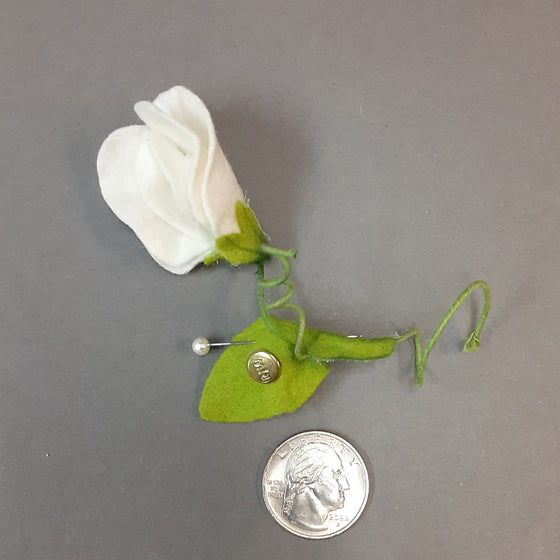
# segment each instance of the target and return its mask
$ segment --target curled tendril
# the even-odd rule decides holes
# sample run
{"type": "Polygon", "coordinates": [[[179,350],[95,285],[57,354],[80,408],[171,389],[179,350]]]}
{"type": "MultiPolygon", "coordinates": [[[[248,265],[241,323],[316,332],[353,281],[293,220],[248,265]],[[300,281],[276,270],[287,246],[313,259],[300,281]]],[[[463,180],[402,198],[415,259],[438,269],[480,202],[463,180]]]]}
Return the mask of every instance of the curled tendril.
{"type": "Polygon", "coordinates": [[[455,301],[431,337],[423,352],[422,353],[420,334],[419,329],[413,328],[397,338],[397,344],[413,336],[415,352],[416,383],[420,388],[423,384],[424,372],[429,355],[442,332],[452,317],[464,301],[472,292],[478,288],[483,289],[485,301],[482,314],[476,327],[469,337],[464,346],[463,351],[468,352],[473,352],[477,350],[480,344],[480,334],[483,328],[489,312],[491,301],[491,294],[490,289],[487,283],[483,281],[475,281],[468,286],[459,296],[455,301]]]}
{"type": "Polygon", "coordinates": [[[297,333],[294,348],[294,355],[299,359],[304,359],[307,355],[302,348],[305,329],[305,316],[301,307],[295,304],[288,302],[294,293],[295,289],[293,282],[289,279],[291,272],[290,260],[295,258],[296,254],[296,250],[281,250],[264,244],[259,247],[261,252],[269,256],[274,256],[278,258],[282,264],[283,268],[283,272],[281,276],[274,278],[264,279],[264,265],[263,261],[257,262],[257,268],[258,280],[257,291],[260,314],[267,327],[272,331],[276,331],[275,327],[269,320],[268,315],[270,311],[280,309],[287,309],[295,312],[298,318],[297,325],[297,333]],[[273,302],[266,304],[264,294],[265,289],[278,287],[285,286],[287,291],[278,299],[273,302]]]}
{"type": "MultiPolygon", "coordinates": [[[[294,283],[290,280],[291,268],[290,261],[296,257],[296,250],[282,250],[263,244],[258,248],[264,255],[277,257],[283,266],[283,271],[280,277],[265,279],[264,274],[264,259],[257,263],[258,282],[257,291],[260,314],[268,329],[277,333],[276,328],[269,318],[269,311],[281,309],[287,309],[296,313],[298,319],[297,324],[297,334],[294,347],[294,355],[299,359],[304,359],[310,355],[304,351],[303,342],[305,330],[305,316],[302,308],[295,304],[289,302],[295,291],[294,283]],[[272,303],[266,303],[264,295],[265,289],[283,286],[287,289],[282,296],[272,303]]],[[[479,287],[483,290],[485,299],[483,309],[478,324],[469,337],[463,348],[464,352],[473,352],[477,350],[480,344],[480,335],[487,318],[491,301],[491,293],[488,284],[483,281],[475,281],[464,290],[455,301],[429,340],[425,348],[422,352],[420,332],[416,327],[397,337],[397,344],[410,338],[414,339],[415,357],[416,383],[420,388],[423,383],[425,367],[429,356],[435,344],[452,317],[467,297],[479,287]]]]}

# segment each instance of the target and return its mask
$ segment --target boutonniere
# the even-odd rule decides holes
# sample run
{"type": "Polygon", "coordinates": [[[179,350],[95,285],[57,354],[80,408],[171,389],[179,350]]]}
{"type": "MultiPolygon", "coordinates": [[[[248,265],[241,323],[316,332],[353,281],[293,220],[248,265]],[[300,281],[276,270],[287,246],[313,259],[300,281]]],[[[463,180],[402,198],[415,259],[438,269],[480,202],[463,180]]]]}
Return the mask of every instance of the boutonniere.
{"type": "MultiPolygon", "coordinates": [[[[464,346],[465,351],[476,351],[479,346],[480,336],[490,308],[490,289],[484,281],[473,282],[458,297],[424,348],[417,329],[411,329],[399,335],[376,338],[351,337],[307,327],[303,309],[293,302],[295,287],[290,279],[291,265],[297,251],[274,248],[269,242],[247,201],[219,144],[210,114],[203,102],[192,92],[180,85],[158,95],[154,102],[141,101],[133,107],[143,123],[119,129],[110,134],[101,147],[97,162],[99,180],[103,197],[116,215],[133,230],[157,263],[172,273],[185,274],[201,263],[208,265],[220,260],[236,265],[253,263],[257,269],[256,295],[260,314],[258,319],[238,334],[217,361],[206,382],[199,406],[201,418],[221,422],[248,422],[296,410],[310,397],[329,371],[329,364],[336,360],[364,361],[388,357],[397,345],[410,338],[414,344],[416,384],[421,387],[427,359],[440,334],[463,301],[478,287],[484,292],[484,307],[477,325],[464,346]],[[279,259],[283,272],[279,277],[267,278],[265,274],[266,261],[279,259]],[[279,319],[273,313],[281,308],[293,312],[295,321],[279,319]],[[274,301],[267,299],[267,289],[284,287],[284,293],[274,301]]],[[[208,350],[209,342],[197,340],[195,347],[202,354],[208,350]]]]}

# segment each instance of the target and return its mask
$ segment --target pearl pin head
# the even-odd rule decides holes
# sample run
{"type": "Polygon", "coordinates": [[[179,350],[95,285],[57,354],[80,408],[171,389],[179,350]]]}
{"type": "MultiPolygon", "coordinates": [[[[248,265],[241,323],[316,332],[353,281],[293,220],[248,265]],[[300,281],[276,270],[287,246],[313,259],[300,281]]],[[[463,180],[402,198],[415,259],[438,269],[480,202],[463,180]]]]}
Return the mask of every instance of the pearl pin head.
{"type": "Polygon", "coordinates": [[[208,355],[211,346],[209,341],[203,337],[199,337],[192,341],[192,349],[194,353],[200,356],[208,355]]]}

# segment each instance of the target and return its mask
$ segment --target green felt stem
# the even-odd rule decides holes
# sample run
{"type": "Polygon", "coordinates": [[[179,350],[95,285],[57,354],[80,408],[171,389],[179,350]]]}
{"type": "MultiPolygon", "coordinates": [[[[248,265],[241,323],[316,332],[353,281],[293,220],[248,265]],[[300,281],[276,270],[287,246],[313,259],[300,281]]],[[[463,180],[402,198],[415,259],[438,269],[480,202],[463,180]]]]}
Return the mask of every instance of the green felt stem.
{"type": "Polygon", "coordinates": [[[425,367],[429,356],[436,342],[454,314],[469,295],[479,287],[483,290],[485,300],[481,316],[476,327],[469,337],[464,346],[463,351],[470,352],[475,352],[478,348],[480,344],[480,336],[488,315],[491,303],[491,294],[490,289],[487,283],[483,281],[475,281],[466,288],[455,301],[433,334],[423,352],[421,349],[421,340],[419,330],[415,328],[411,329],[398,338],[395,342],[400,343],[409,338],[413,337],[415,350],[416,383],[419,388],[423,385],[425,367]]]}
{"type": "Polygon", "coordinates": [[[284,250],[272,247],[265,244],[261,244],[259,248],[263,253],[274,256],[283,256],[288,258],[293,259],[297,256],[297,250],[295,249],[284,250]]]}
{"type": "Polygon", "coordinates": [[[257,287],[257,296],[259,307],[260,315],[268,329],[273,332],[276,332],[271,322],[268,314],[266,309],[267,305],[265,301],[264,292],[265,288],[264,281],[264,262],[257,262],[257,274],[258,278],[257,287]]]}

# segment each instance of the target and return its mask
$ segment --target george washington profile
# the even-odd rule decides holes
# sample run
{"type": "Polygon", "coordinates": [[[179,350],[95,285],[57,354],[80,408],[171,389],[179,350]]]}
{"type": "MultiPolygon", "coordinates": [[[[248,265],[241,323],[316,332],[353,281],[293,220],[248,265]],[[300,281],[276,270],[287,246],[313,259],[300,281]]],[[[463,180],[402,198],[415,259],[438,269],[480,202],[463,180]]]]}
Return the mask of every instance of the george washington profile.
{"type": "Polygon", "coordinates": [[[301,445],[290,453],[285,468],[285,486],[283,499],[282,514],[291,523],[308,530],[319,531],[327,529],[325,522],[330,512],[344,507],[345,491],[349,489],[349,485],[343,471],[342,461],[334,449],[325,443],[316,442],[301,445]]]}

